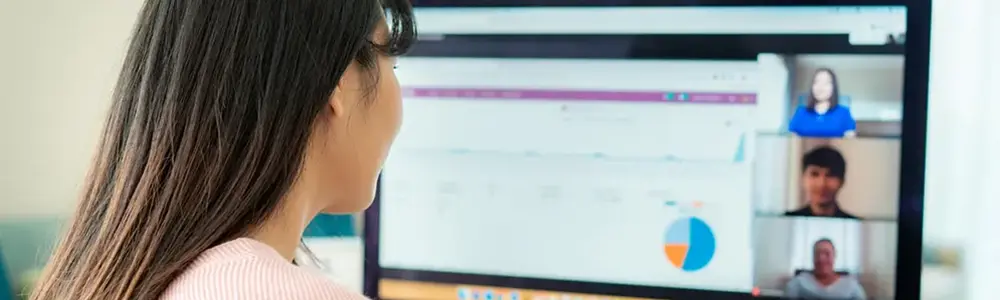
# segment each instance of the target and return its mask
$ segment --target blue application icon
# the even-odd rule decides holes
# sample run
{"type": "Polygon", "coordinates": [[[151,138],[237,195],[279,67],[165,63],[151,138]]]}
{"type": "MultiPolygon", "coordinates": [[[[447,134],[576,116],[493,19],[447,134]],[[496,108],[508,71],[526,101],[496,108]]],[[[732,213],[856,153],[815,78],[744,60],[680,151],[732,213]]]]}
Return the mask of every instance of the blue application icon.
{"type": "Polygon", "coordinates": [[[483,300],[497,300],[494,298],[494,294],[492,290],[487,290],[484,294],[483,300]]]}
{"type": "Polygon", "coordinates": [[[675,96],[673,93],[667,93],[663,95],[663,100],[665,100],[669,101],[674,100],[675,96]]]}
{"type": "Polygon", "coordinates": [[[679,97],[678,97],[680,101],[687,101],[689,97],[688,96],[687,94],[680,94],[679,97]]]}
{"type": "Polygon", "coordinates": [[[472,290],[471,295],[472,300],[479,300],[480,298],[479,292],[473,291],[472,290]]]}
{"type": "Polygon", "coordinates": [[[457,292],[458,294],[458,299],[461,300],[470,300],[469,294],[470,294],[469,290],[465,288],[459,288],[457,292]]]}
{"type": "Polygon", "coordinates": [[[509,295],[509,300],[520,300],[520,296],[518,291],[512,291],[509,295]]]}

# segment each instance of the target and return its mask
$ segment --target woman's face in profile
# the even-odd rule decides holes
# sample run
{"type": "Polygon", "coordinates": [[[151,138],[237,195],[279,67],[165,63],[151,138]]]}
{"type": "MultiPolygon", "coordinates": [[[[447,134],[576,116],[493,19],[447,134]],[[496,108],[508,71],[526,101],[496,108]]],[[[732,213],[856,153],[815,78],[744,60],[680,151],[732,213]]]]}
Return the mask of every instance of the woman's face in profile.
{"type": "Polygon", "coordinates": [[[833,79],[830,73],[825,71],[821,71],[816,73],[813,80],[811,89],[813,96],[816,100],[823,101],[829,101],[832,96],[834,88],[833,79]]]}
{"type": "Polygon", "coordinates": [[[832,244],[828,242],[820,242],[815,245],[813,250],[814,250],[813,256],[814,272],[818,273],[825,272],[833,272],[833,268],[835,256],[834,249],[832,244]]]}
{"type": "MultiPolygon", "coordinates": [[[[330,101],[333,113],[327,122],[319,122],[321,128],[315,131],[321,136],[314,136],[313,143],[320,149],[312,152],[320,157],[308,158],[305,172],[314,167],[321,176],[316,176],[319,183],[312,183],[322,189],[323,201],[326,205],[325,213],[354,213],[366,209],[373,200],[378,176],[401,125],[402,109],[400,88],[394,70],[396,58],[378,54],[375,69],[366,70],[356,62],[352,63],[341,79],[330,101]]],[[[376,41],[382,41],[388,33],[384,24],[372,38],[376,41]]]]}

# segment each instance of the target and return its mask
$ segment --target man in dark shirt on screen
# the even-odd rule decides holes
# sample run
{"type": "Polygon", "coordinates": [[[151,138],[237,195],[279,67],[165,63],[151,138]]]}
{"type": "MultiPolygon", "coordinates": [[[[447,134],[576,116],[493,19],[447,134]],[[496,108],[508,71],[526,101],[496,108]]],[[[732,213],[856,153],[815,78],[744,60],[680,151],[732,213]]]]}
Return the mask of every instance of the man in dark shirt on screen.
{"type": "Polygon", "coordinates": [[[784,213],[788,216],[827,217],[857,219],[859,218],[841,210],[837,202],[837,196],[843,185],[846,172],[846,162],[842,154],[834,148],[827,146],[820,146],[806,153],[802,159],[802,174],[801,183],[804,196],[807,201],[806,205],[799,209],[784,213]]]}

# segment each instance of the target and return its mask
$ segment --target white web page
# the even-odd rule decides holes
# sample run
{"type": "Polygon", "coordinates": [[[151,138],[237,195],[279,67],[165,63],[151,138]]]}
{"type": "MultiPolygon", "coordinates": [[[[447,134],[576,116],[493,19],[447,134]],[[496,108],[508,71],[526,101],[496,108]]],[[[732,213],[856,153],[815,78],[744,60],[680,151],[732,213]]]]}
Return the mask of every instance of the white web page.
{"type": "Polygon", "coordinates": [[[755,120],[759,69],[756,62],[590,60],[404,58],[397,73],[404,88],[404,124],[382,176],[380,262],[383,267],[454,272],[739,291],[751,290],[751,165],[753,133],[761,123],[755,120]],[[703,221],[711,229],[714,248],[707,263],[694,270],[672,263],[665,253],[667,228],[676,221],[693,217],[703,221]]]}

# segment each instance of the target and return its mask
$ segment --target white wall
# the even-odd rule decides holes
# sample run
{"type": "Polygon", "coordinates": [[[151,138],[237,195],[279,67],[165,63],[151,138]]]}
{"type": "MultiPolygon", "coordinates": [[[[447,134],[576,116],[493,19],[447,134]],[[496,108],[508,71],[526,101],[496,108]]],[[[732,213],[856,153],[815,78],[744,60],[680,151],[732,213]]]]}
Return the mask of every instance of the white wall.
{"type": "MultiPolygon", "coordinates": [[[[1000,110],[1000,100],[995,91],[1000,82],[1000,61],[994,54],[1000,52],[1000,19],[995,17],[1000,10],[1000,3],[989,0],[952,0],[948,1],[934,1],[933,43],[931,48],[931,75],[928,135],[927,186],[925,196],[925,242],[933,245],[956,246],[964,250],[964,276],[967,280],[957,285],[966,293],[960,299],[981,300],[996,299],[996,270],[1000,265],[996,257],[1000,250],[1000,242],[996,228],[1000,227],[1000,219],[995,216],[1000,207],[996,191],[997,184],[1000,180],[1000,159],[995,159],[1000,147],[1000,121],[996,117],[996,111],[1000,110]]],[[[925,284],[936,283],[933,279],[925,277],[925,284]]],[[[946,282],[945,273],[937,281],[946,282]]]]}
{"type": "Polygon", "coordinates": [[[788,195],[799,192],[799,185],[790,185],[787,179],[800,173],[798,164],[789,159],[791,153],[799,152],[794,143],[789,143],[790,137],[777,134],[760,134],[756,137],[754,153],[753,198],[755,212],[762,214],[783,214],[787,209],[788,195]]]}
{"type": "Polygon", "coordinates": [[[898,224],[894,222],[878,221],[867,221],[862,223],[862,242],[865,252],[862,258],[862,273],[859,277],[871,299],[886,299],[891,297],[874,297],[878,295],[893,295],[895,286],[897,250],[898,224]]]}
{"type": "Polygon", "coordinates": [[[78,194],[79,186],[89,164],[110,99],[110,95],[133,22],[142,1],[89,0],[85,1],[43,0],[0,0],[0,31],[3,35],[0,59],[0,136],[4,142],[0,154],[0,217],[52,215],[64,215],[71,210],[78,194]]]}
{"type": "Polygon", "coordinates": [[[759,69],[757,111],[757,131],[772,132],[783,132],[787,127],[787,120],[790,119],[788,100],[790,98],[789,87],[791,78],[789,68],[785,58],[781,55],[768,53],[758,55],[757,61],[759,69]]]}

